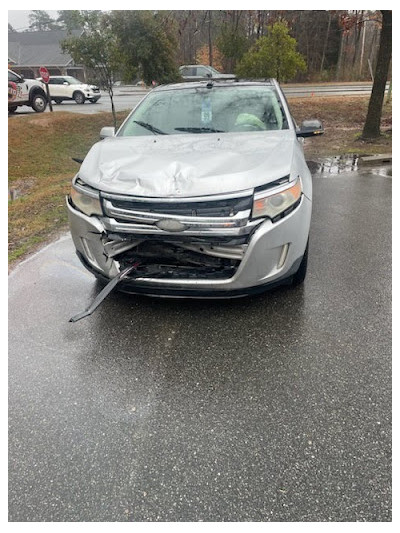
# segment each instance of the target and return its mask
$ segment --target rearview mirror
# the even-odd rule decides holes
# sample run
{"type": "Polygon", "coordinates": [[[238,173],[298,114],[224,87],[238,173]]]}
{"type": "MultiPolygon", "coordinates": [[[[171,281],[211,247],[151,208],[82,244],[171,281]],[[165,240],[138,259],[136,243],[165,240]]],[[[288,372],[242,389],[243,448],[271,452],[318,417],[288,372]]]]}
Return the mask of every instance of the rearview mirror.
{"type": "Polygon", "coordinates": [[[113,127],[103,127],[100,132],[100,139],[103,139],[107,137],[111,137],[115,136],[115,128],[113,127]]]}
{"type": "Polygon", "coordinates": [[[320,135],[324,133],[324,130],[321,122],[316,119],[311,120],[307,120],[303,121],[300,128],[296,132],[297,137],[308,137],[320,135]]]}

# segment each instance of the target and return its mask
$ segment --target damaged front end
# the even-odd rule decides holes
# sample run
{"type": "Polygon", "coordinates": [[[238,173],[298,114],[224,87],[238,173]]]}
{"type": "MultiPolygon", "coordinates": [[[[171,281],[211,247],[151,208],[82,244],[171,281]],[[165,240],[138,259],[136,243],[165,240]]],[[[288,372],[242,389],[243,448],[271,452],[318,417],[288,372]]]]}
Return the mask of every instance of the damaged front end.
{"type": "Polygon", "coordinates": [[[136,262],[141,263],[136,272],[146,275],[151,274],[154,279],[169,279],[173,280],[184,279],[208,279],[213,278],[220,279],[233,277],[246,251],[247,244],[231,244],[235,240],[230,239],[230,245],[217,242],[210,242],[206,240],[198,242],[194,239],[185,242],[178,238],[168,239],[160,239],[151,235],[141,241],[127,239],[121,236],[110,235],[104,245],[105,254],[119,263],[121,270],[136,262]]]}
{"type": "Polygon", "coordinates": [[[252,217],[254,205],[259,205],[258,195],[269,193],[275,200],[278,191],[285,192],[294,188],[288,177],[265,186],[261,192],[251,189],[225,194],[200,197],[145,198],[98,191],[89,187],[76,177],[73,183],[73,193],[67,200],[71,232],[77,253],[83,264],[96,276],[106,282],[125,272],[118,289],[128,292],[158,295],[208,297],[225,297],[250,293],[255,288],[265,286],[291,275],[304,253],[311,214],[311,202],[299,191],[298,198],[282,210],[278,217],[252,217]],[[304,240],[293,237],[304,234],[304,240]]]}
{"type": "Polygon", "coordinates": [[[252,202],[252,190],[221,197],[165,200],[138,198],[98,192],[86,186],[77,178],[73,184],[73,193],[68,200],[69,214],[71,231],[78,254],[88,268],[106,278],[111,278],[135,263],[140,264],[135,275],[135,280],[140,275],[158,280],[188,280],[229,279],[235,274],[245,254],[250,234],[260,221],[250,221],[252,202]],[[91,197],[90,211],[86,214],[77,209],[77,192],[82,195],[89,193],[91,197]]]}

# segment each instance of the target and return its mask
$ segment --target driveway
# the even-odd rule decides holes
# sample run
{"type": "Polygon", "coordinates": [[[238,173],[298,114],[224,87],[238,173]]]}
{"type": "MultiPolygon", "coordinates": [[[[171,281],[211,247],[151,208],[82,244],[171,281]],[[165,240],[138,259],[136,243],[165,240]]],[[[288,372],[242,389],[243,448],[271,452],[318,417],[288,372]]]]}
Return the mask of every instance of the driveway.
{"type": "Polygon", "coordinates": [[[75,257],[71,240],[67,235],[21,264],[9,277],[9,521],[391,521],[391,178],[374,171],[352,172],[336,175],[315,174],[314,183],[314,207],[310,239],[309,271],[304,287],[293,290],[283,288],[252,298],[224,301],[169,300],[112,294],[92,316],[72,325],[68,319],[85,308],[100,288],[75,257]]]}

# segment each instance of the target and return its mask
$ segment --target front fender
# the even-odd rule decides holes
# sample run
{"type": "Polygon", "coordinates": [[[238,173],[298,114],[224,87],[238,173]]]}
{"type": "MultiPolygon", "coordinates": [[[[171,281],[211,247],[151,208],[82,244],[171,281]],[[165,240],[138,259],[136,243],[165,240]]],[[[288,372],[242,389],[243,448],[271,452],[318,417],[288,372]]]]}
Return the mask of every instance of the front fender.
{"type": "Polygon", "coordinates": [[[36,94],[40,94],[41,95],[47,100],[47,95],[45,91],[40,87],[39,86],[35,86],[31,88],[29,92],[29,101],[32,101],[32,99],[36,94]]]}

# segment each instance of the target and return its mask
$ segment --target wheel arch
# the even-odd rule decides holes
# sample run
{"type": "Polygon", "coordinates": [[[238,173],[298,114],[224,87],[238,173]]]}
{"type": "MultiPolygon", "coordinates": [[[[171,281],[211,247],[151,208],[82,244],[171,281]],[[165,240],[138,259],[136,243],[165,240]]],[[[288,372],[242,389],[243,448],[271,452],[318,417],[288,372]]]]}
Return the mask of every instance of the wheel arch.
{"type": "Polygon", "coordinates": [[[85,99],[86,99],[84,92],[80,89],[77,89],[73,92],[72,97],[74,99],[76,94],[82,94],[85,99]]]}
{"type": "Polygon", "coordinates": [[[46,100],[47,102],[47,96],[45,92],[41,87],[37,86],[32,86],[29,92],[29,101],[31,102],[33,97],[37,94],[39,94],[43,96],[46,100]]]}

